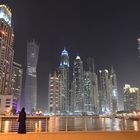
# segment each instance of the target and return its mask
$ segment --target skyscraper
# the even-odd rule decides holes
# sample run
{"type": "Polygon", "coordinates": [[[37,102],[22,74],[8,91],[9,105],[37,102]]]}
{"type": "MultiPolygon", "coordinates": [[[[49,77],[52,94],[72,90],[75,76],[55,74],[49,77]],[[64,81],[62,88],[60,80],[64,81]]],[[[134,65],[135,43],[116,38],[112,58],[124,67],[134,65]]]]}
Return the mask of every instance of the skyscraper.
{"type": "Polygon", "coordinates": [[[15,108],[18,112],[20,108],[20,101],[22,86],[22,82],[23,72],[22,65],[15,62],[13,64],[13,69],[12,84],[12,93],[16,98],[15,102],[17,102],[13,105],[15,105],[14,110],[15,108]]]}
{"type": "Polygon", "coordinates": [[[98,87],[98,83],[97,76],[94,70],[94,62],[93,58],[88,58],[86,62],[86,65],[84,73],[84,99],[85,97],[84,102],[84,112],[91,113],[98,113],[99,111],[99,98],[98,87]]]}
{"type": "Polygon", "coordinates": [[[116,73],[115,72],[113,66],[111,68],[110,80],[111,84],[111,91],[112,105],[112,110],[115,114],[116,111],[118,111],[118,94],[117,81],[116,73]]]}
{"type": "Polygon", "coordinates": [[[70,95],[69,90],[69,57],[68,53],[65,48],[64,49],[61,54],[61,59],[60,57],[61,61],[60,59],[60,65],[58,69],[59,73],[60,83],[60,112],[63,113],[68,113],[69,111],[69,93],[70,95]]]}
{"type": "Polygon", "coordinates": [[[11,22],[12,14],[9,8],[8,8],[4,5],[0,5],[0,94],[3,95],[11,94],[12,93],[11,89],[12,91],[12,74],[13,68],[12,70],[13,65],[13,61],[14,55],[13,45],[14,35],[13,30],[11,26],[11,22]]]}
{"type": "Polygon", "coordinates": [[[13,48],[13,44],[14,36],[13,29],[11,26],[11,21],[12,15],[11,11],[8,7],[4,5],[0,5],[0,113],[5,113],[6,111],[8,112],[12,109],[13,105],[13,100],[14,98],[12,94],[12,80],[13,64],[14,52],[13,48]]]}
{"type": "Polygon", "coordinates": [[[84,111],[84,88],[83,73],[83,63],[80,57],[78,56],[77,56],[74,62],[73,73],[73,87],[74,85],[73,89],[73,93],[74,99],[73,97],[74,101],[74,112],[77,113],[83,113],[84,111]]]}
{"type": "Polygon", "coordinates": [[[137,110],[140,109],[140,90],[139,89],[135,87],[131,87],[130,85],[126,84],[125,85],[123,89],[124,97],[124,110],[127,111],[132,112],[137,110]]]}
{"type": "Polygon", "coordinates": [[[28,42],[27,45],[27,66],[26,71],[25,88],[24,94],[25,96],[25,106],[28,114],[29,113],[30,113],[36,110],[37,104],[37,65],[38,59],[39,47],[35,42],[35,41],[31,42],[28,42]]]}
{"type": "Polygon", "coordinates": [[[111,83],[109,77],[109,73],[107,69],[103,70],[98,71],[100,72],[100,98],[99,96],[100,100],[100,111],[103,113],[108,113],[112,112],[112,105],[111,90],[111,83]]]}
{"type": "Polygon", "coordinates": [[[49,92],[48,99],[48,109],[49,113],[54,114],[59,114],[60,112],[60,84],[59,75],[54,72],[53,74],[49,74],[49,85],[48,89],[49,87],[48,94],[49,92]]]}

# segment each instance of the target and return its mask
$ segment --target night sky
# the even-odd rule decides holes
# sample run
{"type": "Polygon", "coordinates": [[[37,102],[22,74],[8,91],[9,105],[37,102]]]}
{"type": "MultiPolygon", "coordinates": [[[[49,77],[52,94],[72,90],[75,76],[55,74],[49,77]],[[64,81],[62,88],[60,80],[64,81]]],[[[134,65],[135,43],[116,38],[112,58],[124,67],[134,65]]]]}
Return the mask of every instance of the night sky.
{"type": "Polygon", "coordinates": [[[70,59],[70,65],[73,66],[73,61],[78,53],[83,61],[88,57],[94,57],[95,61],[95,67],[97,74],[99,69],[110,69],[110,66],[113,65],[117,75],[118,83],[119,88],[120,92],[125,83],[131,84],[134,86],[140,87],[140,60],[138,57],[137,43],[137,39],[140,35],[140,0],[4,0],[0,0],[0,2],[8,5],[11,9],[13,14],[12,23],[15,35],[15,42],[14,46],[15,54],[15,60],[23,65],[25,73],[26,57],[27,41],[35,40],[40,47],[38,66],[38,108],[45,108],[47,103],[47,95],[48,77],[48,73],[59,65],[60,55],[65,45],[69,53],[70,59]]]}

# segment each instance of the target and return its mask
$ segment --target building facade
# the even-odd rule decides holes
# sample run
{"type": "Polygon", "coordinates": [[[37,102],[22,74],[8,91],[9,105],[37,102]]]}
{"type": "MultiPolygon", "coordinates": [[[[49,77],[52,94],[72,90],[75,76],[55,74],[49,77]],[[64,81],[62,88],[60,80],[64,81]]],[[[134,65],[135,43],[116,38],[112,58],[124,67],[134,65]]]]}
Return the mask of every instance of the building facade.
{"type": "Polygon", "coordinates": [[[14,96],[16,100],[15,99],[16,102],[12,105],[16,106],[13,108],[16,109],[18,112],[20,109],[20,101],[21,97],[22,85],[23,71],[22,65],[15,62],[13,64],[13,69],[12,84],[12,93],[14,96]]]}
{"type": "Polygon", "coordinates": [[[131,85],[126,84],[123,89],[124,99],[124,110],[130,112],[132,112],[140,109],[140,92],[139,88],[133,87],[131,87],[131,85]]]}
{"type": "Polygon", "coordinates": [[[109,78],[109,72],[106,68],[105,70],[101,70],[99,71],[100,75],[100,79],[99,77],[100,83],[99,82],[100,86],[100,96],[99,94],[100,98],[99,96],[100,100],[100,112],[104,113],[108,113],[112,112],[112,105],[111,90],[111,82],[109,78]]]}
{"type": "Polygon", "coordinates": [[[29,114],[35,111],[37,107],[37,67],[38,59],[39,47],[35,42],[35,41],[31,42],[28,42],[27,45],[27,64],[26,73],[25,86],[24,93],[25,103],[25,107],[28,114],[29,112],[29,114]]]}
{"type": "Polygon", "coordinates": [[[87,60],[85,69],[84,74],[84,99],[85,97],[84,101],[85,99],[84,106],[84,112],[86,112],[88,114],[95,114],[96,112],[96,115],[99,111],[99,98],[98,87],[98,83],[97,76],[94,70],[94,62],[93,58],[88,58],[87,60]]]}
{"type": "Polygon", "coordinates": [[[74,98],[73,96],[74,102],[74,113],[84,113],[84,101],[85,103],[84,98],[85,100],[84,95],[84,87],[83,72],[83,63],[80,57],[78,56],[77,56],[74,62],[73,73],[73,94],[74,98]]]}
{"type": "Polygon", "coordinates": [[[70,95],[69,90],[69,57],[68,53],[65,48],[64,49],[61,54],[60,66],[59,66],[58,70],[60,82],[60,111],[62,114],[69,113],[69,93],[70,95]]]}
{"type": "Polygon", "coordinates": [[[14,97],[12,94],[12,80],[13,64],[14,52],[13,48],[13,44],[14,36],[13,29],[11,26],[11,22],[12,14],[10,9],[5,5],[0,5],[0,114],[4,114],[7,112],[8,114],[13,107],[13,101],[14,97]]]}
{"type": "Polygon", "coordinates": [[[13,45],[14,35],[13,30],[11,26],[11,22],[12,14],[10,10],[4,5],[0,5],[0,94],[3,95],[12,94],[12,80],[13,62],[14,54],[13,45]]]}
{"type": "Polygon", "coordinates": [[[60,114],[60,82],[59,75],[56,74],[56,72],[52,74],[49,74],[49,83],[48,94],[49,92],[48,99],[48,110],[50,114],[60,114]]]}
{"type": "Polygon", "coordinates": [[[113,67],[112,65],[111,70],[110,78],[111,86],[111,91],[112,105],[112,112],[114,112],[114,113],[118,111],[119,109],[118,105],[119,107],[118,98],[118,92],[117,81],[117,77],[113,67]]]}

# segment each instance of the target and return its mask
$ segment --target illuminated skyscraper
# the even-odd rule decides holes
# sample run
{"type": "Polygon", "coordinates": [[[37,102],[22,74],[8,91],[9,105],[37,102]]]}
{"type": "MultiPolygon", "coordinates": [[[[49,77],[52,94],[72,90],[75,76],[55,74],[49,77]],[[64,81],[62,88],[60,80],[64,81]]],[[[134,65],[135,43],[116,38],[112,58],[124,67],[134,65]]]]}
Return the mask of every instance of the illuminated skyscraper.
{"type": "Polygon", "coordinates": [[[13,44],[14,36],[13,29],[11,26],[11,21],[12,15],[11,11],[8,7],[4,5],[0,5],[0,113],[5,113],[3,112],[11,110],[13,106],[12,107],[14,96],[13,98],[12,91],[12,80],[13,64],[14,52],[13,48],[13,44]]]}
{"type": "Polygon", "coordinates": [[[19,111],[20,107],[20,101],[22,86],[22,80],[23,72],[22,65],[19,64],[15,62],[13,64],[13,69],[12,84],[12,94],[15,96],[13,97],[17,97],[16,98],[14,102],[16,103],[12,104],[15,106],[13,108],[18,111],[19,111]]]}
{"type": "Polygon", "coordinates": [[[14,36],[12,27],[11,26],[11,19],[12,15],[10,9],[8,8],[4,5],[0,5],[0,94],[5,95],[10,94],[12,93],[11,89],[12,90],[12,72],[14,54],[13,45],[14,36]]]}
{"type": "Polygon", "coordinates": [[[73,93],[74,99],[73,97],[74,101],[74,112],[77,113],[83,113],[84,111],[84,88],[83,73],[83,63],[80,57],[78,56],[77,56],[74,62],[73,73],[73,93]]]}
{"type": "Polygon", "coordinates": [[[94,62],[93,58],[88,58],[86,64],[84,75],[84,112],[86,112],[90,114],[91,113],[98,113],[99,111],[99,98],[98,87],[98,83],[97,76],[94,70],[94,62]]]}
{"type": "Polygon", "coordinates": [[[139,109],[140,109],[140,90],[139,89],[135,87],[131,87],[130,85],[126,84],[123,89],[124,95],[124,110],[126,111],[133,112],[131,111],[135,111],[139,109]]]}
{"type": "Polygon", "coordinates": [[[58,69],[59,73],[60,83],[60,112],[63,113],[68,113],[69,111],[69,93],[70,95],[69,90],[69,57],[68,53],[65,48],[64,49],[61,54],[61,56],[60,65],[58,69]]]}
{"type": "Polygon", "coordinates": [[[48,99],[48,109],[49,113],[54,114],[59,114],[60,112],[60,84],[59,75],[56,74],[56,71],[54,74],[50,74],[49,77],[49,87],[48,94],[49,92],[48,99]]]}
{"type": "Polygon", "coordinates": [[[28,42],[27,45],[27,66],[26,71],[25,88],[25,92],[24,90],[25,98],[25,105],[27,113],[30,113],[36,110],[37,104],[37,70],[36,72],[37,68],[38,56],[39,51],[39,47],[35,42],[35,41],[31,42],[28,42]]]}
{"type": "Polygon", "coordinates": [[[111,90],[111,83],[109,78],[109,74],[108,70],[104,69],[106,70],[102,70],[98,71],[100,72],[100,98],[99,96],[100,100],[100,111],[103,113],[108,113],[112,112],[112,105],[111,90]]]}
{"type": "Polygon", "coordinates": [[[117,78],[113,68],[112,66],[111,68],[110,80],[111,84],[111,89],[112,103],[112,110],[115,114],[116,111],[118,111],[118,93],[117,82],[117,78]]]}

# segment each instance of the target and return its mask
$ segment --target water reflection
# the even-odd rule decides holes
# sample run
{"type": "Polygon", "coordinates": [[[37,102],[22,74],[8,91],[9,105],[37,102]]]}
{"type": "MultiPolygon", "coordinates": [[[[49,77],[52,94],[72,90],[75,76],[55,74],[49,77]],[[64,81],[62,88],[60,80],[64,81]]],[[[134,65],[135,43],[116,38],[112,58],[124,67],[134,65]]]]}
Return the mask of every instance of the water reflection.
{"type": "Polygon", "coordinates": [[[9,130],[10,122],[9,121],[5,121],[4,124],[4,131],[6,134],[9,130]]]}
{"type": "MultiPolygon", "coordinates": [[[[43,132],[48,131],[52,132],[57,131],[117,131],[128,130],[132,130],[136,131],[140,130],[140,121],[136,121],[123,119],[111,118],[113,119],[107,118],[101,118],[83,117],[63,117],[53,116],[51,117],[50,117],[48,122],[47,123],[47,118],[28,118],[26,122],[26,126],[27,132],[43,132]]],[[[3,119],[0,123],[1,124],[0,131],[1,132],[7,133],[8,132],[17,132],[18,126],[18,122],[16,122],[16,118],[11,119],[9,118],[5,118],[7,119],[3,119]]]]}
{"type": "Polygon", "coordinates": [[[42,124],[41,120],[37,121],[35,123],[35,132],[41,132],[42,130],[42,124]]]}
{"type": "Polygon", "coordinates": [[[137,121],[133,121],[134,129],[135,130],[137,131],[138,129],[138,122],[137,121]]]}

